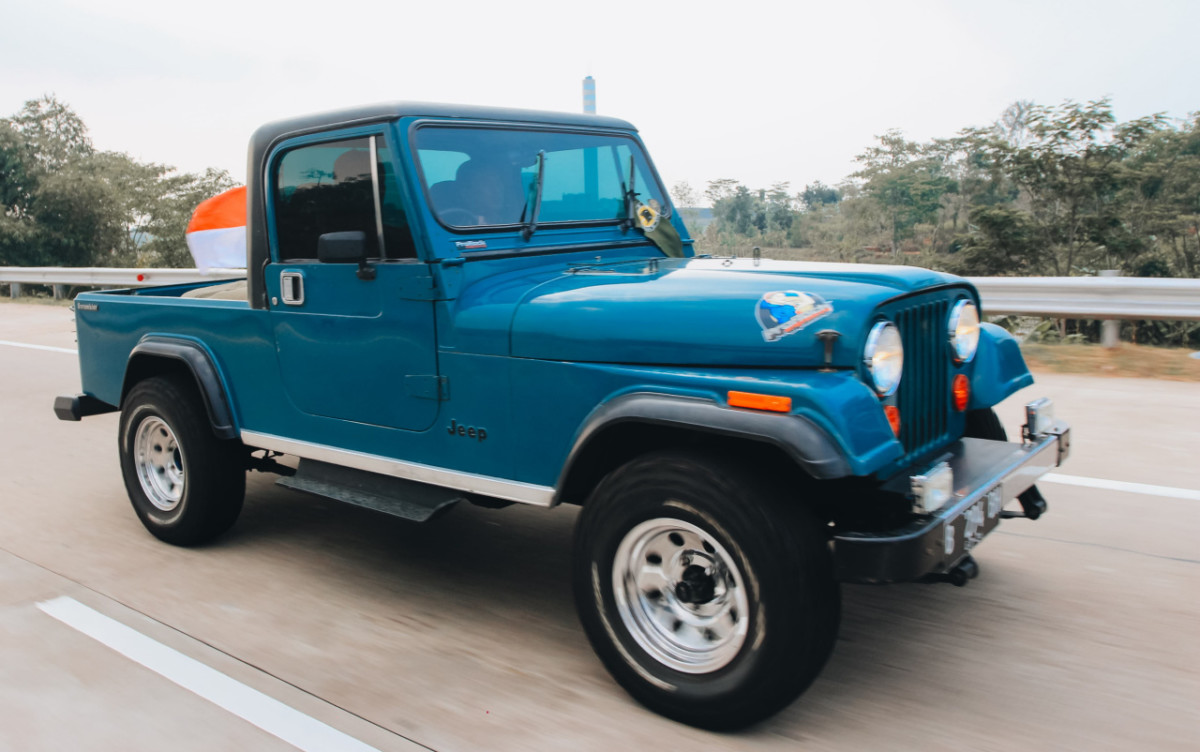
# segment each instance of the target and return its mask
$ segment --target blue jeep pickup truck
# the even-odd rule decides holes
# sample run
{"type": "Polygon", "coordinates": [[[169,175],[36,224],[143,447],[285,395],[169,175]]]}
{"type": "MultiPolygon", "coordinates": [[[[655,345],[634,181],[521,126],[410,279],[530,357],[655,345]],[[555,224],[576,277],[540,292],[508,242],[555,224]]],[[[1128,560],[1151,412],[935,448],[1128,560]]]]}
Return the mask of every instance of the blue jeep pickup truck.
{"type": "Polygon", "coordinates": [[[202,544],[233,526],[242,506],[247,469],[278,473],[282,485],[422,522],[452,503],[579,505],[573,572],[576,604],[585,632],[610,674],[640,702],[667,716],[701,727],[735,729],[763,719],[789,703],[813,682],[832,650],[839,625],[839,582],[966,581],[978,571],[971,551],[1005,517],[1037,518],[1046,508],[1034,482],[1068,455],[1069,433],[1045,399],[1031,402],[1020,441],[1009,442],[991,406],[1032,382],[1014,339],[981,319],[978,293],[966,280],[918,268],[699,257],[632,124],[608,117],[396,102],[263,125],[249,145],[245,281],[86,293],[76,303],[83,394],[57,398],[55,412],[66,421],[119,409],[119,458],[133,508],[151,533],[170,544],[202,544]]]}

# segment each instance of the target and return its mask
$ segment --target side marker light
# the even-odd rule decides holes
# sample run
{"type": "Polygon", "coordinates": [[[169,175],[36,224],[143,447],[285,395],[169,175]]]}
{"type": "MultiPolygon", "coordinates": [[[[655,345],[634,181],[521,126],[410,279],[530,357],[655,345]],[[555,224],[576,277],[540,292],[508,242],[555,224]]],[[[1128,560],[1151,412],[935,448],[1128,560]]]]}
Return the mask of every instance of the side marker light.
{"type": "Polygon", "coordinates": [[[955,376],[952,385],[953,404],[956,410],[960,412],[965,411],[969,402],[970,392],[969,381],[965,375],[960,373],[955,376]]]}
{"type": "Polygon", "coordinates": [[[790,397],[735,391],[729,391],[727,395],[728,404],[732,407],[737,407],[777,412],[787,412],[791,410],[792,402],[790,397]]]}
{"type": "Polygon", "coordinates": [[[900,411],[898,407],[893,405],[886,405],[884,408],[885,415],[891,428],[896,436],[899,437],[901,429],[900,411]]]}

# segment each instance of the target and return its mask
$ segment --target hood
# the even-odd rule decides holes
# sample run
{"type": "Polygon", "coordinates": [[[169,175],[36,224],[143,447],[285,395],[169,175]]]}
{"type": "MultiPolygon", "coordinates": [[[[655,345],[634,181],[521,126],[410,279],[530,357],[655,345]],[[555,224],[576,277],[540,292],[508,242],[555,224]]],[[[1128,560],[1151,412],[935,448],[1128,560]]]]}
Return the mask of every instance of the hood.
{"type": "Polygon", "coordinates": [[[578,266],[529,290],[518,305],[511,324],[511,354],[517,357],[569,361],[718,366],[818,366],[823,364],[825,345],[816,334],[831,329],[840,335],[833,346],[832,366],[855,367],[875,310],[883,302],[909,293],[952,284],[967,285],[961,278],[913,267],[811,263],[742,259],[667,259],[648,262],[644,260],[578,266]]]}

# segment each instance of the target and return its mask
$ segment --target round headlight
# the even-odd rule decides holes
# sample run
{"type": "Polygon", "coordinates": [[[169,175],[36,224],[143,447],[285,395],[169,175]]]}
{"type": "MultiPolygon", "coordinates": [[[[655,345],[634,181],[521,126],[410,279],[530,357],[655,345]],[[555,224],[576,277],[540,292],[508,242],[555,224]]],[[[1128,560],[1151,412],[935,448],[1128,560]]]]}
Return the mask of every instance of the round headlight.
{"type": "Polygon", "coordinates": [[[880,321],[874,325],[868,336],[864,350],[864,364],[873,386],[879,395],[885,397],[894,393],[900,383],[903,366],[903,348],[900,335],[896,326],[890,322],[880,321]]]}
{"type": "Polygon", "coordinates": [[[978,347],[980,326],[978,310],[973,302],[966,300],[960,300],[952,307],[948,320],[948,329],[949,341],[955,362],[959,364],[969,363],[973,358],[978,347]]]}

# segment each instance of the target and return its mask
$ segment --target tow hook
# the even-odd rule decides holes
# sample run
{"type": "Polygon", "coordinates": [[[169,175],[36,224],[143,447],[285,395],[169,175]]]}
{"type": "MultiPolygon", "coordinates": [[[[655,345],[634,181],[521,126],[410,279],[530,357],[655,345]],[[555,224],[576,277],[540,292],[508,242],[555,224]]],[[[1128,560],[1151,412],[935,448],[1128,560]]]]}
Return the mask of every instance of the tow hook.
{"type": "Polygon", "coordinates": [[[1036,520],[1047,511],[1048,505],[1035,485],[1018,495],[1018,500],[1022,508],[1022,512],[1010,511],[1002,511],[1000,515],[1001,519],[1024,518],[1031,520],[1036,520]]]}
{"type": "Polygon", "coordinates": [[[977,577],[979,573],[979,566],[972,556],[968,555],[952,569],[943,573],[930,573],[920,580],[927,583],[949,583],[958,587],[964,587],[968,581],[977,577]]]}

